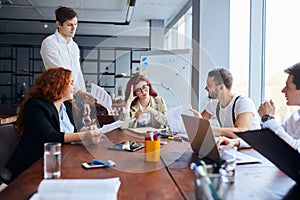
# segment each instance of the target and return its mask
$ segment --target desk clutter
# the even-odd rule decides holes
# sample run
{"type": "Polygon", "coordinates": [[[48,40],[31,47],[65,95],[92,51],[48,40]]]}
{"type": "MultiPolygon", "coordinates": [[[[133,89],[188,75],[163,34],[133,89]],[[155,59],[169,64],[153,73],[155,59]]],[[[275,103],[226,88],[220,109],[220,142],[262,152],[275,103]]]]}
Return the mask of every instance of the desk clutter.
{"type": "Polygon", "coordinates": [[[223,168],[218,165],[219,164],[210,165],[206,165],[204,161],[202,159],[199,166],[194,163],[191,163],[190,168],[194,171],[194,175],[195,193],[196,199],[217,200],[226,199],[229,187],[231,183],[223,181],[223,177],[227,175],[223,168]]]}
{"type": "Polygon", "coordinates": [[[178,141],[182,142],[183,140],[188,141],[189,141],[187,134],[172,132],[169,130],[165,128],[159,129],[151,127],[140,127],[138,128],[128,128],[130,131],[139,135],[143,135],[148,132],[146,131],[158,132],[160,134],[160,138],[166,138],[170,140],[178,141]]]}
{"type": "Polygon", "coordinates": [[[67,199],[72,200],[93,199],[97,198],[103,200],[112,200],[117,199],[118,193],[119,188],[121,183],[119,177],[114,178],[96,179],[46,179],[42,180],[38,187],[37,193],[36,193],[29,199],[32,200],[52,199],[59,200],[63,200],[67,199]]]}

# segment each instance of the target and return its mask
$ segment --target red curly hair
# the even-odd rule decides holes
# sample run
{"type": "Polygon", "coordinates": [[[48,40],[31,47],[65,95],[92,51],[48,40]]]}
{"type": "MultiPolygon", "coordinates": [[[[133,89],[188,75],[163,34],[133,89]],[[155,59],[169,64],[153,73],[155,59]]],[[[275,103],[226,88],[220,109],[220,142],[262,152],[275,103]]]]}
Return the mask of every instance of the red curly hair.
{"type": "MultiPolygon", "coordinates": [[[[149,95],[155,97],[158,95],[154,89],[153,89],[152,85],[148,79],[142,75],[138,74],[135,74],[135,75],[131,77],[127,84],[127,86],[125,92],[125,101],[127,101],[130,95],[131,89],[132,84],[134,89],[135,87],[139,82],[144,81],[146,82],[149,87],[149,95]]],[[[137,98],[132,102],[131,106],[134,106],[137,102],[138,98],[137,98]]]]}
{"type": "Polygon", "coordinates": [[[21,137],[24,127],[24,113],[27,102],[32,98],[41,98],[47,100],[51,102],[54,102],[62,98],[64,93],[67,91],[69,84],[71,81],[72,75],[72,71],[61,67],[54,67],[46,70],[37,77],[34,84],[30,89],[30,90],[26,96],[20,107],[20,111],[17,119],[16,124],[17,129],[16,130],[19,137],[21,137]]]}

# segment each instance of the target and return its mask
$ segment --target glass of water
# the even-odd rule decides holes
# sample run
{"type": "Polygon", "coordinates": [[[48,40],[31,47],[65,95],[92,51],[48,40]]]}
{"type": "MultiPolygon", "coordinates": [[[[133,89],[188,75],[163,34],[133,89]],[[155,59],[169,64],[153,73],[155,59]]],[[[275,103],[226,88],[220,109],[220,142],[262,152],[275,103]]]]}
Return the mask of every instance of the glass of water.
{"type": "Polygon", "coordinates": [[[45,143],[44,146],[44,178],[48,179],[53,178],[59,178],[61,174],[61,143],[45,143]]]}
{"type": "Polygon", "coordinates": [[[225,160],[225,162],[223,166],[223,170],[221,171],[222,177],[223,182],[232,183],[233,183],[235,178],[236,161],[237,147],[235,146],[227,145],[224,145],[220,146],[220,155],[221,159],[225,160]]]}

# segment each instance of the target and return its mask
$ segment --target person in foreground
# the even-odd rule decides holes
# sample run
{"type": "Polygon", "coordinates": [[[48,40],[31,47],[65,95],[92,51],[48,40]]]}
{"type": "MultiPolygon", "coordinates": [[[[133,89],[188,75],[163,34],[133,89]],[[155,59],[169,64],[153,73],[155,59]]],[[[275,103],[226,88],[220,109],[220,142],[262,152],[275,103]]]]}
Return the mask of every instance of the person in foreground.
{"type": "MultiPolygon", "coordinates": [[[[273,115],[275,114],[275,105],[273,101],[266,101],[259,106],[258,113],[262,117],[263,127],[267,127],[271,129],[276,134],[284,140],[294,148],[300,152],[300,109],[296,110],[289,118],[287,118],[283,124],[279,125],[276,121],[273,115]]],[[[300,106],[300,63],[298,63],[284,70],[284,72],[288,74],[285,87],[283,88],[281,92],[284,93],[287,101],[286,104],[289,106],[300,106]]]]}
{"type": "Polygon", "coordinates": [[[205,89],[207,90],[209,99],[212,99],[204,110],[200,113],[193,109],[192,110],[196,116],[205,118],[210,119],[214,116],[216,116],[218,120],[220,127],[213,127],[213,129],[215,136],[226,136],[224,137],[220,137],[219,142],[222,143],[226,143],[225,138],[232,138],[230,142],[239,147],[248,147],[250,146],[237,136],[234,132],[247,131],[247,130],[260,129],[260,119],[256,109],[253,101],[249,98],[243,95],[233,94],[231,90],[233,79],[232,75],[227,69],[223,68],[216,68],[209,72],[206,83],[207,83],[205,89]]]}
{"type": "Polygon", "coordinates": [[[96,101],[94,96],[87,92],[82,72],[80,65],[80,54],[79,47],[73,39],[77,29],[78,21],[78,15],[74,9],[67,7],[60,6],[55,10],[56,22],[57,29],[54,34],[47,37],[42,41],[40,53],[45,67],[47,69],[52,67],[59,66],[72,70],[72,74],[75,81],[74,83],[75,87],[75,95],[80,99],[76,99],[83,102],[83,117],[90,115],[91,110],[90,105],[94,106],[96,101]]]}
{"type": "Polygon", "coordinates": [[[127,125],[121,128],[130,128],[143,127],[150,126],[156,128],[162,128],[167,124],[166,115],[167,108],[164,99],[157,94],[152,87],[152,85],[148,79],[141,75],[136,74],[128,81],[125,93],[125,98],[126,104],[123,109],[123,113],[121,113],[120,119],[125,121],[136,118],[135,120],[127,125]]]}
{"type": "Polygon", "coordinates": [[[8,162],[6,167],[12,172],[12,180],[36,161],[43,155],[44,148],[44,143],[51,142],[68,143],[81,141],[88,144],[95,144],[99,142],[102,135],[102,133],[98,132],[96,125],[86,128],[82,128],[78,133],[74,124],[72,109],[72,103],[69,101],[73,99],[74,91],[74,82],[71,70],[60,67],[55,68],[50,68],[42,73],[37,79],[22,103],[20,111],[16,123],[16,131],[20,140],[12,156],[8,162]]]}

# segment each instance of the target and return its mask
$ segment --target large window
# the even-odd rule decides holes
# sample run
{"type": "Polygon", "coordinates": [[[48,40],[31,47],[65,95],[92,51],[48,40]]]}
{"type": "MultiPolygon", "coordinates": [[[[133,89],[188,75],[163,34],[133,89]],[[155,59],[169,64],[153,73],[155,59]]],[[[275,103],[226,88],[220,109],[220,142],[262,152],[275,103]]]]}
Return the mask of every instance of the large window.
{"type": "Polygon", "coordinates": [[[165,35],[165,41],[164,46],[165,44],[165,49],[180,49],[191,48],[192,28],[192,9],[190,8],[185,14],[181,16],[177,22],[169,29],[165,35]]]}
{"type": "Polygon", "coordinates": [[[234,93],[238,93],[248,95],[249,75],[249,50],[250,28],[250,4],[249,0],[231,0],[230,3],[230,49],[229,70],[232,72],[234,80],[232,90],[234,93]]]}
{"type": "Polygon", "coordinates": [[[288,0],[284,1],[276,0],[266,1],[266,41],[265,64],[265,97],[267,100],[271,99],[275,102],[277,118],[280,123],[292,113],[295,109],[295,107],[286,106],[286,101],[284,95],[281,91],[285,84],[287,76],[283,71],[286,68],[300,61],[300,35],[299,16],[300,0],[288,0]]]}

